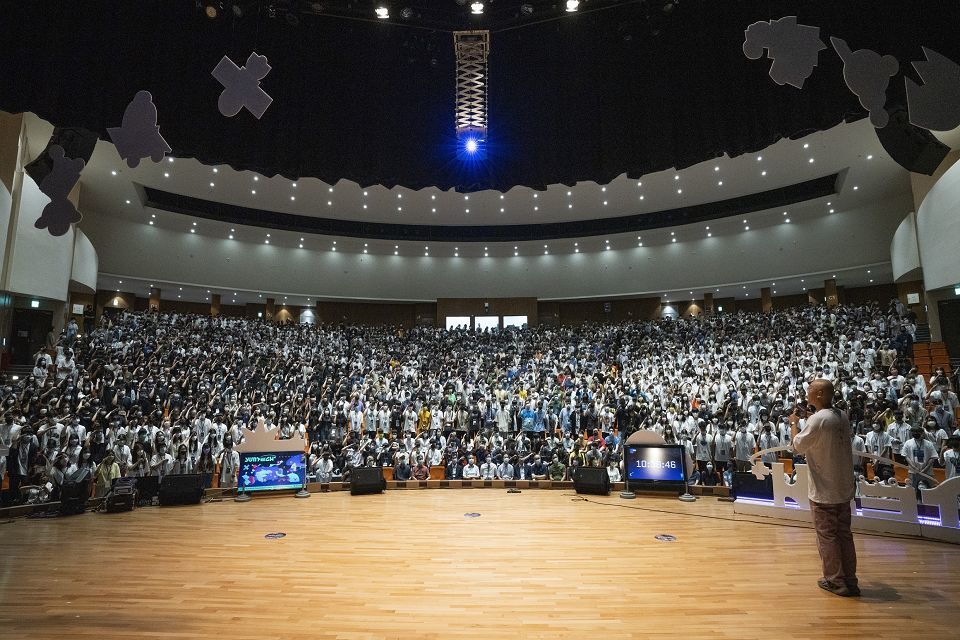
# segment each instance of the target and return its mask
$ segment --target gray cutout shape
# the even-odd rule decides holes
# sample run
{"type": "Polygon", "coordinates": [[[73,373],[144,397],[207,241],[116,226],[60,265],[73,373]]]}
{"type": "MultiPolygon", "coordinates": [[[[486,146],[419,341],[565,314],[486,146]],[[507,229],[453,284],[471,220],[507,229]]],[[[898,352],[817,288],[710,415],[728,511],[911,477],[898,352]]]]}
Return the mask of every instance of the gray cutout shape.
{"type": "Polygon", "coordinates": [[[881,55],[871,50],[863,49],[852,51],[842,38],[830,37],[831,43],[843,62],[843,73],[845,82],[850,91],[858,97],[861,104],[869,112],[871,123],[875,128],[885,128],[889,121],[889,115],[884,108],[887,99],[886,92],[890,78],[899,72],[899,63],[895,57],[890,55],[881,55]]]}
{"type": "Polygon", "coordinates": [[[245,107],[255,118],[260,119],[273,100],[258,84],[271,70],[266,57],[252,52],[248,58],[244,67],[240,68],[228,57],[224,55],[211,74],[225,87],[218,100],[218,109],[224,116],[232,117],[245,107]]]}
{"type": "Polygon", "coordinates": [[[774,21],[759,21],[750,25],[745,31],[743,51],[747,58],[756,60],[762,57],[765,48],[768,57],[772,62],[769,72],[770,77],[779,85],[788,84],[802,90],[805,81],[812,73],[818,62],[819,52],[828,47],[819,39],[820,27],[797,24],[797,16],[787,16],[774,21]]]}
{"type": "Polygon", "coordinates": [[[123,119],[119,127],[109,127],[107,131],[117,151],[131,169],[139,165],[142,158],[149,158],[155,162],[159,162],[171,151],[170,147],[160,134],[160,129],[157,125],[157,108],[153,103],[153,95],[148,91],[138,91],[123,112],[123,119]]]}
{"type": "Polygon", "coordinates": [[[911,63],[925,84],[919,85],[910,78],[905,79],[910,124],[934,131],[948,131],[960,127],[960,66],[948,58],[931,49],[921,47],[927,61],[915,61],[911,63]]]}
{"type": "Polygon", "coordinates": [[[67,196],[78,181],[85,164],[83,159],[66,159],[64,149],[59,145],[51,145],[48,150],[49,155],[53,161],[53,167],[49,174],[39,184],[40,191],[49,197],[51,201],[43,209],[40,217],[35,221],[34,226],[39,229],[47,228],[50,234],[54,236],[61,236],[67,233],[72,223],[80,222],[82,216],[67,196]]]}
{"type": "Polygon", "coordinates": [[[150,92],[141,89],[125,109],[121,126],[106,129],[120,156],[131,169],[138,166],[142,158],[150,157],[154,162],[160,162],[171,149],[160,133],[157,123],[158,114],[150,92]]]}

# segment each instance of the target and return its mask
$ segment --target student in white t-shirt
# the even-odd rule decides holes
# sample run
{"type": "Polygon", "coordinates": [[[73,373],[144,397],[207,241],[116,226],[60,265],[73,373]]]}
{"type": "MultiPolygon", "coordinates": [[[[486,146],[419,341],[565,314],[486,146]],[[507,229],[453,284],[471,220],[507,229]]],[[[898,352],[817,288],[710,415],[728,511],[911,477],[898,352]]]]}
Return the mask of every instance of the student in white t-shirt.
{"type": "Polygon", "coordinates": [[[947,442],[947,448],[944,449],[941,455],[941,461],[945,470],[945,479],[949,480],[954,477],[960,476],[960,437],[956,436],[951,436],[947,442]]]}

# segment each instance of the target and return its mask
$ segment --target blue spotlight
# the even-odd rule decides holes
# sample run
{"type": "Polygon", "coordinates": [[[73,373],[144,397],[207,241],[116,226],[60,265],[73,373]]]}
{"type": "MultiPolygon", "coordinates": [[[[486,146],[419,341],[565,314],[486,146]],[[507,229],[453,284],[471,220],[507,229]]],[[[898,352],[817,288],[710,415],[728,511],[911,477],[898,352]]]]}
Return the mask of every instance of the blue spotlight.
{"type": "Polygon", "coordinates": [[[475,138],[471,137],[466,140],[465,145],[465,149],[468,153],[473,154],[478,150],[478,142],[475,138]]]}

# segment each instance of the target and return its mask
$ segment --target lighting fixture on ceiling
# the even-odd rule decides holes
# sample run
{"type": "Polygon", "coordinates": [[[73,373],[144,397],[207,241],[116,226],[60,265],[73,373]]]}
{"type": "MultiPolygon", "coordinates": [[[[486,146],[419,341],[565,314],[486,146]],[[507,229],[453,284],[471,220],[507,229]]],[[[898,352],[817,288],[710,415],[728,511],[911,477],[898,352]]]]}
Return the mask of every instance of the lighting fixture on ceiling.
{"type": "Polygon", "coordinates": [[[378,19],[389,19],[389,7],[384,4],[381,4],[375,7],[375,14],[378,19]]]}
{"type": "Polygon", "coordinates": [[[580,1],[578,0],[566,0],[566,12],[575,12],[579,9],[580,1]]]}
{"type": "Polygon", "coordinates": [[[476,1],[471,3],[470,7],[471,9],[471,14],[476,15],[482,15],[484,12],[484,3],[482,2],[476,1]]]}

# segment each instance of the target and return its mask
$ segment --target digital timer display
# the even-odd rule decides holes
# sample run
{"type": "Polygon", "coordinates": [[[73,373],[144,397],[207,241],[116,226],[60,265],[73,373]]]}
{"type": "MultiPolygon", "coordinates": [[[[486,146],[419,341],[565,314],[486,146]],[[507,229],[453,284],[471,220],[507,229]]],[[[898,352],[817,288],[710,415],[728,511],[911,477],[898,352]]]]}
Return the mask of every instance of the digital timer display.
{"type": "Polygon", "coordinates": [[[656,481],[661,482],[674,482],[681,483],[685,482],[684,453],[682,446],[633,445],[625,447],[625,469],[627,469],[627,479],[631,481],[642,482],[656,481]]]}

